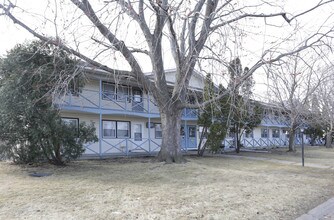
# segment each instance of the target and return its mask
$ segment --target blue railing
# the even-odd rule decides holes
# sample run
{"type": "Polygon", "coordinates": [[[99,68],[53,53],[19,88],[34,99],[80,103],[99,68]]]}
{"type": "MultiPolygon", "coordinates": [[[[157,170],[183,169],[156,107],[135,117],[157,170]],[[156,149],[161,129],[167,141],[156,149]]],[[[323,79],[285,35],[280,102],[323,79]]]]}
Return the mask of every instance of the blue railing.
{"type": "MultiPolygon", "coordinates": [[[[100,93],[99,91],[87,89],[83,89],[81,93],[74,95],[70,93],[57,97],[54,101],[55,105],[62,109],[71,108],[75,110],[86,111],[90,110],[91,111],[96,110],[97,113],[99,109],[100,110],[109,110],[118,111],[124,114],[131,113],[150,114],[154,114],[159,115],[159,108],[155,103],[153,99],[147,96],[142,97],[126,95],[117,95],[109,93],[100,93]]],[[[184,109],[182,113],[182,118],[190,118],[196,120],[198,116],[198,109],[184,109]]]]}
{"type": "Polygon", "coordinates": [[[268,126],[289,126],[290,121],[285,117],[284,117],[267,115],[263,117],[261,121],[261,125],[268,126]]]}

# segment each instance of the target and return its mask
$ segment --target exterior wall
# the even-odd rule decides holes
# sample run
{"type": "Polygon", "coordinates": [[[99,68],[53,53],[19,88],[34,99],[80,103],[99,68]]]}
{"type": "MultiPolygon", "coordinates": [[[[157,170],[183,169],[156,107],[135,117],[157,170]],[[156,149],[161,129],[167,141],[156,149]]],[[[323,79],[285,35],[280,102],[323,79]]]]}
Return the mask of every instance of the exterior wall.
{"type": "MultiPolygon", "coordinates": [[[[55,104],[69,106],[82,107],[94,109],[98,108],[105,109],[110,109],[122,111],[135,111],[149,113],[155,113],[155,114],[159,113],[158,107],[156,106],[154,101],[147,93],[143,92],[142,97],[142,101],[139,107],[139,104],[133,102],[132,88],[130,87],[128,95],[123,97],[121,100],[116,100],[104,98],[102,91],[100,94],[100,82],[98,80],[94,80],[90,79],[85,85],[81,92],[77,96],[70,93],[66,94],[60,96],[55,99],[55,104]]],[[[103,81],[102,84],[108,81],[103,81]]]]}
{"type": "MultiPolygon", "coordinates": [[[[96,79],[89,79],[86,83],[81,92],[76,95],[68,94],[55,99],[55,104],[62,109],[61,114],[64,117],[79,118],[79,122],[94,123],[96,129],[96,133],[99,138],[99,142],[95,143],[87,143],[85,154],[90,155],[104,156],[112,154],[117,155],[117,154],[126,155],[134,153],[141,153],[150,154],[160,151],[161,139],[155,137],[155,128],[147,128],[147,122],[160,123],[160,118],[158,108],[148,94],[143,91],[142,98],[141,108],[137,108],[131,88],[128,95],[119,100],[104,99],[101,87],[103,81],[96,79]],[[102,138],[103,131],[101,130],[100,115],[102,120],[125,121],[129,121],[131,134],[130,138],[102,138]],[[134,135],[134,125],[140,124],[142,129],[142,140],[135,140],[134,135]]],[[[249,148],[277,146],[285,146],[289,142],[284,131],[290,126],[286,116],[277,114],[272,110],[268,110],[264,115],[260,125],[253,129],[253,138],[247,138],[242,134],[241,141],[244,147],[249,148]],[[261,137],[261,129],[266,127],[269,131],[267,138],[261,137]],[[276,138],[272,138],[273,129],[279,129],[280,137],[276,138]]],[[[200,133],[197,124],[197,116],[192,109],[186,109],[181,123],[186,132],[180,134],[183,150],[197,149],[197,145],[199,142],[200,133]],[[188,129],[195,130],[195,137],[190,137],[188,129]]],[[[198,74],[194,74],[190,82],[191,87],[201,89],[204,84],[203,79],[198,74]]],[[[234,147],[234,143],[233,138],[228,137],[223,141],[224,147],[234,147]]],[[[175,74],[170,72],[166,76],[168,82],[175,82],[175,74]]]]}
{"type": "MultiPolygon", "coordinates": [[[[202,90],[204,87],[204,77],[199,75],[199,73],[194,73],[196,74],[193,74],[190,80],[189,85],[192,88],[199,89],[197,90],[202,90]]],[[[166,78],[167,82],[176,82],[175,75],[174,71],[168,71],[170,72],[166,72],[166,78]]]]}
{"type": "MultiPolygon", "coordinates": [[[[106,156],[111,155],[128,155],[134,153],[143,153],[147,154],[156,153],[160,150],[161,138],[155,138],[155,128],[147,128],[148,120],[147,118],[140,117],[110,115],[102,115],[102,120],[123,121],[130,122],[130,138],[104,138],[102,133],[103,130],[100,131],[101,127],[99,114],[93,114],[76,112],[66,111],[61,111],[61,116],[68,118],[79,118],[79,123],[84,122],[88,124],[93,123],[96,129],[96,134],[99,139],[99,141],[95,143],[86,143],[84,155],[106,156]],[[134,127],[136,124],[140,124],[142,128],[142,140],[135,140],[134,127]]],[[[189,122],[183,121],[183,124],[197,126],[195,121],[189,122]]],[[[159,124],[161,119],[153,119],[149,121],[154,124],[159,124]]],[[[183,150],[188,150],[187,145],[185,145],[183,150]]],[[[198,138],[198,132],[196,127],[196,138],[198,138]]]]}

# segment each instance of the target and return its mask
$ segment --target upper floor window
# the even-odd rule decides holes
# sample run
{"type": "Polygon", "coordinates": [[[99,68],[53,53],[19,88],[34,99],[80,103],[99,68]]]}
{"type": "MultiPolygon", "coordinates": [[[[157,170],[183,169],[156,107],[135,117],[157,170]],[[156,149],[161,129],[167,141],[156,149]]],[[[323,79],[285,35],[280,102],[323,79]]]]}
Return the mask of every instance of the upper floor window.
{"type": "Polygon", "coordinates": [[[83,83],[80,77],[78,76],[76,76],[72,79],[71,79],[68,85],[69,92],[74,96],[79,96],[79,92],[80,94],[82,89],[83,84],[82,86],[83,83]]]}
{"type": "Polygon", "coordinates": [[[115,100],[116,98],[116,89],[114,84],[103,82],[102,85],[102,99],[111,100],[115,100]]]}
{"type": "Polygon", "coordinates": [[[118,85],[116,86],[115,84],[106,82],[103,82],[102,85],[102,99],[109,100],[113,100],[122,101],[129,100],[128,95],[129,97],[129,88],[126,86],[118,85]]]}

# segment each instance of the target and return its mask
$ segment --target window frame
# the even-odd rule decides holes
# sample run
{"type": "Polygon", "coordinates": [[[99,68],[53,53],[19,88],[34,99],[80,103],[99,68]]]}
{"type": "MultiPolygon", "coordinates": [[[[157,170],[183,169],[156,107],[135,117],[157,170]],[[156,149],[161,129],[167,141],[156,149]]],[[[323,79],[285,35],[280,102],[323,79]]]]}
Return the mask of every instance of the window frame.
{"type": "Polygon", "coordinates": [[[261,128],[261,138],[270,138],[269,137],[269,129],[267,128],[261,128]],[[263,132],[264,130],[268,131],[266,132],[266,136],[264,137],[263,135],[264,133],[263,132]]]}
{"type": "Polygon", "coordinates": [[[76,120],[77,121],[76,125],[77,135],[75,136],[79,137],[80,132],[79,125],[80,125],[79,118],[73,117],[61,117],[62,122],[64,122],[64,120],[76,120]]]}
{"type": "Polygon", "coordinates": [[[132,125],[135,127],[133,128],[134,132],[134,141],[142,141],[143,137],[142,138],[143,134],[143,128],[142,124],[138,123],[132,125]],[[140,132],[136,132],[136,127],[137,125],[140,129],[140,132]],[[140,137],[137,137],[136,134],[140,134],[140,137]]]}
{"type": "Polygon", "coordinates": [[[280,129],[277,128],[274,128],[272,129],[272,138],[280,138],[280,129]],[[273,131],[278,131],[277,133],[273,131]],[[278,136],[276,136],[276,134],[278,134],[278,136]],[[275,136],[274,136],[275,135],[275,136]]]}
{"type": "Polygon", "coordinates": [[[102,121],[102,138],[105,139],[124,139],[131,138],[131,121],[116,120],[112,120],[104,119],[102,121]],[[109,122],[115,122],[115,137],[109,136],[111,137],[105,137],[104,134],[104,129],[103,122],[106,122],[104,121],[109,122]],[[128,137],[118,137],[118,122],[124,122],[128,123],[128,129],[129,127],[128,133],[128,137]]]}
{"type": "Polygon", "coordinates": [[[131,87],[129,86],[121,85],[117,85],[114,83],[110,82],[102,81],[102,89],[101,87],[102,93],[102,100],[113,101],[123,102],[124,101],[129,101],[130,103],[130,99],[131,87]],[[110,97],[108,94],[104,89],[104,85],[109,85],[113,87],[113,92],[110,92],[110,97]],[[121,88],[126,90],[124,91],[127,91],[127,93],[124,97],[124,95],[122,92],[122,96],[120,96],[119,91],[119,90],[121,91],[120,87],[121,88]]]}
{"type": "Polygon", "coordinates": [[[117,137],[117,122],[113,120],[102,120],[102,138],[105,139],[116,139],[117,137]],[[115,134],[114,138],[113,136],[105,136],[104,133],[104,122],[115,122],[115,134]]]}
{"type": "Polygon", "coordinates": [[[245,136],[244,134],[245,138],[254,138],[254,134],[253,129],[251,130],[248,132],[249,131],[245,131],[245,136]]]}
{"type": "Polygon", "coordinates": [[[154,127],[155,139],[162,139],[162,124],[160,123],[154,123],[154,127]],[[157,133],[156,126],[159,125],[160,125],[161,131],[161,137],[157,137],[157,133]]]}
{"type": "Polygon", "coordinates": [[[102,100],[113,101],[111,100],[116,100],[117,96],[117,90],[114,83],[113,83],[102,81],[102,86],[101,91],[102,89],[101,93],[102,91],[102,100]],[[110,95],[112,96],[110,97],[109,98],[109,94],[105,94],[107,93],[104,89],[104,85],[107,85],[105,84],[113,86],[114,90],[114,93],[110,95]]]}

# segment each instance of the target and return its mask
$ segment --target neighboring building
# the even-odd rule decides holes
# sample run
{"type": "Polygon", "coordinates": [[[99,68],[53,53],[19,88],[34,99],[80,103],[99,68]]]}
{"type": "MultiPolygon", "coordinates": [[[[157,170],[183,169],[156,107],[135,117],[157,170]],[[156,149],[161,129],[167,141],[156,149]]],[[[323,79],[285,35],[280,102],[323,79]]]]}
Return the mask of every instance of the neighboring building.
{"type": "MultiPolygon", "coordinates": [[[[78,88],[73,89],[65,95],[55,98],[55,105],[61,109],[61,115],[64,121],[77,125],[81,122],[94,123],[99,141],[96,143],[87,143],[84,155],[100,156],[142,154],[156,154],[160,149],[162,135],[159,110],[150,94],[146,91],[134,80],[128,79],[118,79],[101,70],[91,69],[87,68],[85,75],[87,79],[84,87],[79,92],[78,88]]],[[[265,108],[261,124],[250,132],[242,135],[241,142],[244,147],[251,148],[280,146],[284,146],[288,144],[288,138],[287,131],[289,127],[288,118],[282,113],[268,104],[264,104],[265,108]]],[[[182,117],[182,126],[180,131],[182,148],[184,151],[197,149],[201,128],[197,125],[198,111],[194,109],[184,109],[182,117]]],[[[196,72],[190,80],[190,90],[201,92],[204,86],[204,77],[196,72]]],[[[176,79],[172,69],[166,72],[166,79],[171,86],[176,79]]],[[[234,146],[233,141],[233,134],[230,134],[224,141],[225,148],[234,146]]],[[[296,138],[297,142],[301,139],[296,138]]]]}
{"type": "MultiPolygon", "coordinates": [[[[262,117],[261,123],[250,132],[244,132],[241,137],[241,143],[244,147],[249,148],[277,147],[282,146],[287,146],[289,138],[288,136],[289,124],[289,118],[276,106],[270,105],[266,103],[261,103],[263,109],[264,109],[262,117]]],[[[233,146],[234,144],[233,140],[234,134],[230,134],[224,141],[224,145],[227,147],[233,146]]],[[[299,141],[298,137],[295,141],[299,141]]]]}

